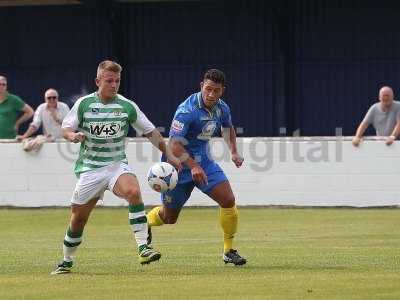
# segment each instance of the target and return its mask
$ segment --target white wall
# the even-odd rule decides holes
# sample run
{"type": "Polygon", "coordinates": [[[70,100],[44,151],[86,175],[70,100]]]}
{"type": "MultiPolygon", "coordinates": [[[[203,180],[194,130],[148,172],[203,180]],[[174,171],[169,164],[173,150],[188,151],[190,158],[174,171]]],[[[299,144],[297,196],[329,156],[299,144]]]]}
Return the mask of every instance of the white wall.
{"type": "MultiPolygon", "coordinates": [[[[244,154],[245,164],[239,170],[230,162],[228,152],[221,139],[214,140],[213,144],[214,154],[230,180],[239,205],[288,205],[311,206],[383,206],[400,204],[400,143],[397,142],[388,148],[383,141],[373,140],[364,141],[361,147],[355,149],[347,138],[336,139],[332,138],[288,138],[284,140],[263,138],[241,138],[238,143],[244,154]]],[[[68,206],[76,180],[73,171],[73,159],[76,157],[78,146],[64,142],[45,144],[39,153],[25,153],[19,143],[0,143],[0,206],[38,207],[43,206],[68,206]]],[[[147,171],[158,158],[158,152],[154,150],[148,142],[142,139],[131,139],[127,146],[127,153],[130,164],[134,169],[140,180],[145,205],[159,204],[159,195],[149,189],[145,180],[147,171]]],[[[196,191],[192,195],[187,205],[214,205],[213,201],[196,191]]],[[[103,204],[109,206],[125,205],[124,201],[107,192],[103,204]]]]}

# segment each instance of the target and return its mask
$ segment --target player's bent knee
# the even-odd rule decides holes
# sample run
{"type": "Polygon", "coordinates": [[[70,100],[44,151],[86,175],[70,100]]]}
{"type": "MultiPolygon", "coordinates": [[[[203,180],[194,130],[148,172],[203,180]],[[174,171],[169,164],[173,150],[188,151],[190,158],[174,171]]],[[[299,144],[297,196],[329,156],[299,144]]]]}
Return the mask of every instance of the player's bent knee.
{"type": "Polygon", "coordinates": [[[140,190],[136,188],[129,188],[131,189],[127,189],[124,193],[124,198],[128,200],[128,202],[130,202],[135,203],[139,201],[140,197],[140,190]]]}
{"type": "Polygon", "coordinates": [[[227,195],[223,200],[222,202],[221,200],[220,206],[223,208],[230,208],[235,206],[235,198],[233,194],[231,195],[227,195]]]}

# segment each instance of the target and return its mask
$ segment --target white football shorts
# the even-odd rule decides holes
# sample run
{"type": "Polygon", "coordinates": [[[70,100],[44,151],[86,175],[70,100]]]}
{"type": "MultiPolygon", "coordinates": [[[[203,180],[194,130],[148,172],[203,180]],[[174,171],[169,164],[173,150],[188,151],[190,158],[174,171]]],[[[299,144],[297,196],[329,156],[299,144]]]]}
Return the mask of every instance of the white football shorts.
{"type": "Polygon", "coordinates": [[[77,183],[71,199],[72,204],[82,205],[87,203],[91,200],[95,198],[103,199],[104,193],[107,189],[112,192],[115,184],[120,176],[126,173],[130,174],[135,175],[130,167],[126,163],[120,162],[115,163],[104,167],[82,173],[77,183]]]}

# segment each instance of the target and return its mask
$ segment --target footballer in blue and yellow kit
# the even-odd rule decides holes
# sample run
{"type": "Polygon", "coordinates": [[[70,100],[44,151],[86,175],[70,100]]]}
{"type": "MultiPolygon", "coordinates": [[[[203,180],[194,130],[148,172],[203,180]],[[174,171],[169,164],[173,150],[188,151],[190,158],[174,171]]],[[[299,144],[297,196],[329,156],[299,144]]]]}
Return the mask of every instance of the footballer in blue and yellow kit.
{"type": "Polygon", "coordinates": [[[209,140],[213,137],[222,135],[223,131],[228,133],[228,145],[231,151],[232,160],[238,168],[242,165],[243,159],[237,152],[236,143],[236,135],[232,123],[230,109],[228,105],[220,98],[225,90],[225,76],[223,72],[212,68],[206,72],[200,85],[201,91],[191,95],[182,103],[178,106],[172,122],[169,135],[170,139],[170,146],[173,153],[184,162],[185,167],[179,172],[179,180],[176,188],[161,195],[163,206],[154,207],[148,214],[148,221],[150,226],[159,226],[165,224],[175,224],[181,209],[189,198],[195,186],[219,204],[220,208],[220,221],[224,234],[224,245],[223,260],[227,263],[232,263],[236,265],[242,265],[246,263],[246,259],[240,256],[237,250],[233,250],[233,239],[237,230],[238,212],[235,203],[235,199],[228,180],[222,169],[211,157],[209,140]]]}

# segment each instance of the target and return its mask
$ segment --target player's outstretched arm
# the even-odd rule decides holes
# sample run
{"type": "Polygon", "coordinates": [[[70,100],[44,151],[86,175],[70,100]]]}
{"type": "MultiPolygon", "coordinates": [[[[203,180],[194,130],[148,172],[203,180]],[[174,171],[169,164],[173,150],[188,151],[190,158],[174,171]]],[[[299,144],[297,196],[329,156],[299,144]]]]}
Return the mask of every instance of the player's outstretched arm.
{"type": "Polygon", "coordinates": [[[84,133],[80,132],[74,132],[76,131],[70,128],[63,128],[63,137],[67,140],[71,142],[76,143],[82,142],[85,140],[85,136],[84,133]]]}
{"type": "Polygon", "coordinates": [[[158,148],[159,150],[167,156],[169,162],[179,171],[181,171],[182,167],[182,163],[181,162],[178,158],[174,156],[170,148],[166,145],[165,141],[160,132],[156,129],[152,130],[154,131],[144,135],[147,137],[154,147],[158,148]]]}
{"type": "Polygon", "coordinates": [[[222,133],[223,137],[229,148],[231,153],[231,158],[234,164],[239,168],[242,164],[244,160],[242,156],[238,154],[237,149],[236,132],[232,125],[231,127],[226,128],[222,128],[222,133]]]}

